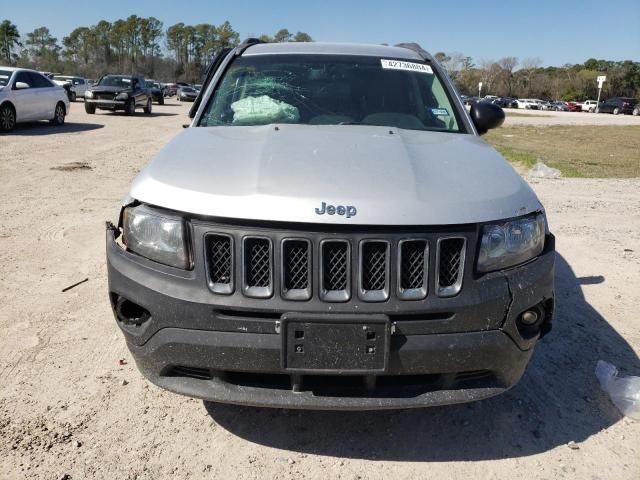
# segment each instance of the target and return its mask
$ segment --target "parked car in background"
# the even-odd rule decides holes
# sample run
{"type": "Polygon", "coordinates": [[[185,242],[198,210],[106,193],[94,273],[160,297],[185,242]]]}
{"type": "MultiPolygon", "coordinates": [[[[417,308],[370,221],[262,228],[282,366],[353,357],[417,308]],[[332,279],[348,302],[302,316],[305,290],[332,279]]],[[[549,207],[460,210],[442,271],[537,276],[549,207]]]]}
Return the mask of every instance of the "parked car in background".
{"type": "Polygon", "coordinates": [[[146,114],[152,114],[152,102],[151,93],[147,86],[143,77],[134,75],[114,75],[110,74],[102,77],[97,84],[86,91],[85,96],[85,111],[89,114],[94,114],[97,109],[114,111],[122,110],[128,115],[134,115],[136,108],[142,108],[146,114]]]}
{"type": "Polygon", "coordinates": [[[464,105],[470,106],[479,101],[478,97],[472,96],[461,96],[461,100],[464,105]]]}
{"type": "Polygon", "coordinates": [[[152,100],[156,102],[160,105],[164,105],[164,91],[160,83],[154,80],[150,80],[146,79],[146,85],[149,90],[151,94],[152,100]]]}
{"type": "Polygon", "coordinates": [[[603,102],[598,106],[597,111],[600,113],[608,113],[616,115],[621,114],[633,114],[634,109],[638,103],[638,100],[628,97],[613,97],[603,102]]]}
{"type": "Polygon", "coordinates": [[[549,109],[549,110],[560,111],[569,111],[569,109],[566,102],[560,101],[552,101],[554,102],[550,102],[549,109]]]}
{"type": "Polygon", "coordinates": [[[165,96],[169,97],[173,96],[177,94],[178,87],[177,84],[173,83],[168,83],[164,85],[165,92],[165,96]]]}
{"type": "Polygon", "coordinates": [[[595,112],[598,106],[598,104],[596,100],[588,100],[586,101],[581,103],[581,108],[583,112],[595,112]]]}
{"type": "Polygon", "coordinates": [[[567,107],[569,112],[581,112],[582,110],[582,105],[578,102],[566,102],[567,107]]]}
{"type": "Polygon", "coordinates": [[[539,108],[538,104],[533,100],[531,99],[518,99],[517,102],[518,107],[516,108],[523,109],[533,109],[538,110],[539,108]]]}
{"type": "Polygon", "coordinates": [[[14,129],[17,123],[42,120],[48,120],[55,125],[63,125],[69,110],[69,100],[64,89],[41,74],[33,70],[0,66],[0,131],[6,132],[14,129]]]}
{"type": "Polygon", "coordinates": [[[53,76],[53,81],[59,85],[70,84],[71,96],[70,101],[75,102],[78,97],[83,98],[88,86],[87,80],[81,77],[74,76],[58,75],[53,76]]]}
{"type": "Polygon", "coordinates": [[[517,99],[510,97],[501,97],[502,107],[505,108],[518,108],[517,99]]]}
{"type": "Polygon", "coordinates": [[[177,96],[178,101],[188,101],[193,102],[196,98],[198,96],[198,92],[193,87],[189,86],[181,86],[178,91],[177,96]]]}

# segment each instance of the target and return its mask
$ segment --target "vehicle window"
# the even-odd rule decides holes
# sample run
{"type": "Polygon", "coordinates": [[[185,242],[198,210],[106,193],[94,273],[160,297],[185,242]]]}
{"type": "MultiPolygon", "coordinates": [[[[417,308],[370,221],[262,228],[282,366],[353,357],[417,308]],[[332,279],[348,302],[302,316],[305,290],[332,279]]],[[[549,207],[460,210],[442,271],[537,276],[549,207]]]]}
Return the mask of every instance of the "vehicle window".
{"type": "Polygon", "coordinates": [[[14,88],[16,87],[15,86],[18,82],[22,82],[28,84],[30,88],[34,87],[33,81],[31,77],[28,72],[18,72],[16,76],[16,79],[14,84],[14,88]]]}
{"type": "Polygon", "coordinates": [[[437,76],[426,63],[401,61],[368,56],[326,55],[267,55],[239,57],[228,68],[207,106],[200,121],[201,126],[261,125],[273,123],[290,123],[314,125],[363,124],[390,126],[407,129],[461,132],[461,122],[452,105],[451,97],[437,76]]]}
{"type": "Polygon", "coordinates": [[[106,76],[102,77],[98,83],[99,86],[113,87],[126,88],[131,88],[132,79],[130,77],[114,76],[106,76]]]}
{"type": "Polygon", "coordinates": [[[2,87],[7,86],[13,72],[12,71],[4,70],[0,70],[0,87],[2,87]]]}
{"type": "Polygon", "coordinates": [[[33,87],[36,88],[45,88],[52,87],[53,85],[48,79],[41,75],[37,73],[30,72],[29,74],[32,78],[33,82],[33,87]]]}

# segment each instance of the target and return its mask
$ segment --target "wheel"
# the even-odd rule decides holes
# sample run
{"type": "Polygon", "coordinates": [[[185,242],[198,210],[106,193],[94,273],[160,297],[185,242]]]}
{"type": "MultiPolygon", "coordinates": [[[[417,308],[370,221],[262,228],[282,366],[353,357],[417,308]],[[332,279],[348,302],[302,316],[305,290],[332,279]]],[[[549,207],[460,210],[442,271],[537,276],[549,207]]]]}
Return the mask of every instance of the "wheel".
{"type": "Polygon", "coordinates": [[[147,103],[143,110],[145,114],[151,114],[152,112],[152,102],[151,98],[148,98],[147,103]]]}
{"type": "Polygon", "coordinates": [[[125,105],[125,114],[127,115],[131,115],[135,114],[135,100],[133,99],[129,99],[125,105]]]}
{"type": "Polygon", "coordinates": [[[85,107],[85,112],[88,114],[95,114],[96,110],[96,106],[93,104],[87,103],[86,100],[84,105],[85,107]]]}
{"type": "Polygon", "coordinates": [[[77,93],[72,91],[70,97],[70,101],[72,102],[76,102],[77,98],[77,93]]]}
{"type": "Polygon", "coordinates": [[[15,128],[16,122],[16,115],[13,106],[9,104],[4,104],[0,109],[0,132],[7,132],[11,131],[15,128]]]}
{"type": "Polygon", "coordinates": [[[589,108],[588,111],[590,113],[594,113],[594,108],[589,108]]]}
{"type": "Polygon", "coordinates": [[[639,108],[635,108],[632,113],[633,116],[637,116],[640,115],[640,110],[639,108]]]}
{"type": "Polygon", "coordinates": [[[615,115],[618,115],[620,113],[620,109],[617,107],[614,108],[612,113],[615,115]]]}
{"type": "Polygon", "coordinates": [[[158,105],[164,105],[164,96],[161,96],[158,103],[160,104],[158,105]]]}
{"type": "Polygon", "coordinates": [[[58,103],[55,108],[54,114],[54,118],[50,119],[50,123],[54,125],[63,125],[65,120],[66,113],[64,105],[62,102],[58,102],[58,103]]]}

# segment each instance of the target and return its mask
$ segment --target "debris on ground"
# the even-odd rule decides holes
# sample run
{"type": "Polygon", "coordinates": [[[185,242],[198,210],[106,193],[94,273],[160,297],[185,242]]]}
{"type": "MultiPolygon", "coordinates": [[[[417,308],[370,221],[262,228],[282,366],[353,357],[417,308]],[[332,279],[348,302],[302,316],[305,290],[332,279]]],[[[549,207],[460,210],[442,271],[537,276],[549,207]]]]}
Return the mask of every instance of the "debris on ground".
{"type": "Polygon", "coordinates": [[[616,366],[603,360],[598,360],[595,370],[595,374],[599,381],[601,386],[605,391],[622,414],[636,420],[640,420],[640,377],[633,376],[625,377],[620,376],[616,366]]]}
{"type": "Polygon", "coordinates": [[[528,176],[534,178],[547,178],[556,179],[561,177],[561,173],[560,170],[547,166],[540,158],[538,160],[534,167],[529,170],[528,176]]]}
{"type": "Polygon", "coordinates": [[[71,162],[63,164],[58,166],[50,167],[51,170],[64,171],[87,170],[92,170],[92,167],[88,163],[84,162],[74,161],[76,162],[71,162]]]}
{"type": "Polygon", "coordinates": [[[90,279],[86,278],[84,279],[66,287],[62,289],[62,293],[63,293],[71,289],[88,281],[90,279]]]}

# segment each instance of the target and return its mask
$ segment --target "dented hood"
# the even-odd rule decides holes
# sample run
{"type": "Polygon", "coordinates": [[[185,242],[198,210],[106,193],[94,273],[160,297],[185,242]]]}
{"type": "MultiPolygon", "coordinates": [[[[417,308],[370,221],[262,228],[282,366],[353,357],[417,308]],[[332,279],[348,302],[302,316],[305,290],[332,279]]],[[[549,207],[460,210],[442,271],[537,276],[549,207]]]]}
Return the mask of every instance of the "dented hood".
{"type": "Polygon", "coordinates": [[[472,223],[503,219],[541,210],[541,205],[529,186],[498,153],[476,135],[415,131],[386,127],[355,125],[316,126],[283,124],[265,126],[189,128],[182,132],[159,153],[134,181],[130,196],[142,202],[174,210],[209,216],[243,219],[297,222],[381,225],[439,225],[472,223]],[[339,215],[350,210],[346,207],[354,207],[356,215],[339,215]]]}

